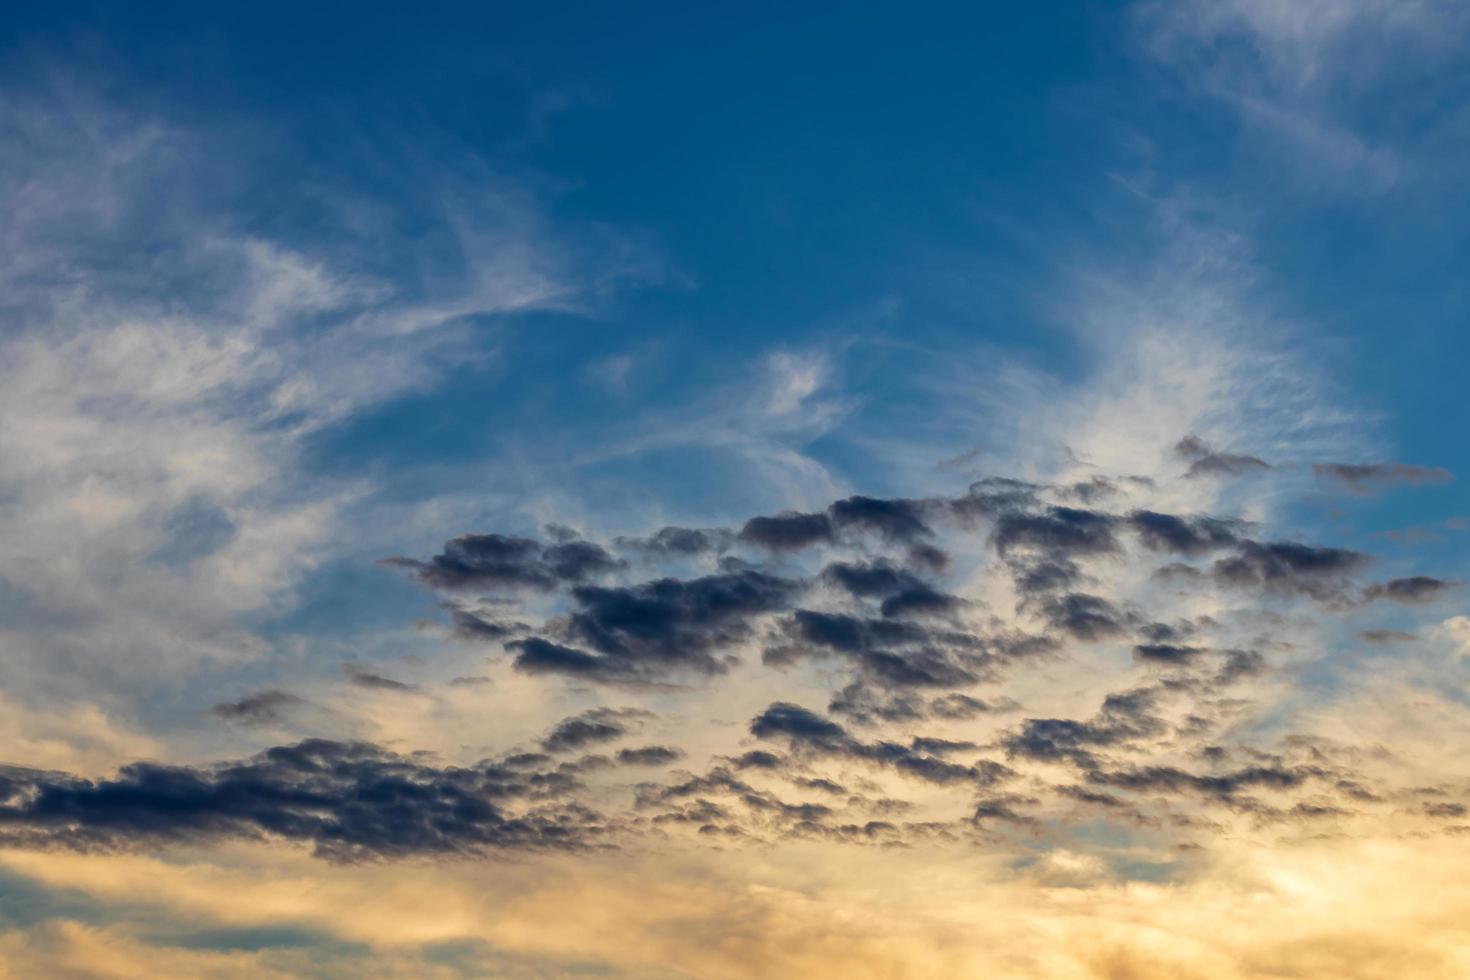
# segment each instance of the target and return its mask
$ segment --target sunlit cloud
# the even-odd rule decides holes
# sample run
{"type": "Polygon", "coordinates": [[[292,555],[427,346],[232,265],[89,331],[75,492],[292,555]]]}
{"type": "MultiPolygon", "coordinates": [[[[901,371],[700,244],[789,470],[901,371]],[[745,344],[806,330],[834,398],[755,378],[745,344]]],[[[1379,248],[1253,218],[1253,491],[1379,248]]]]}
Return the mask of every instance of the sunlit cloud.
{"type": "Polygon", "coordinates": [[[1429,3],[1230,1],[1049,14],[1047,52],[1077,60],[1077,37],[1108,54],[1065,66],[975,45],[1034,44],[1030,12],[1002,25],[914,14],[927,55],[863,15],[850,29],[897,60],[881,91],[803,39],[803,79],[779,56],[762,69],[630,10],[624,24],[467,21],[429,43],[419,16],[339,25],[341,58],[211,29],[223,53],[190,92],[151,77],[172,54],[9,39],[18,65],[0,84],[0,873],[0,976],[557,977],[1449,978],[1468,974],[1465,836],[1470,833],[1470,623],[1460,405],[1424,378],[1465,351],[1436,352],[1422,295],[1379,340],[1341,312],[1399,289],[1401,271],[1356,284],[1334,264],[1355,243],[1390,250],[1427,228],[1447,251],[1416,273],[1455,311],[1458,258],[1437,222],[1459,214],[1442,181],[1463,166],[1463,11],[1429,3]]]}

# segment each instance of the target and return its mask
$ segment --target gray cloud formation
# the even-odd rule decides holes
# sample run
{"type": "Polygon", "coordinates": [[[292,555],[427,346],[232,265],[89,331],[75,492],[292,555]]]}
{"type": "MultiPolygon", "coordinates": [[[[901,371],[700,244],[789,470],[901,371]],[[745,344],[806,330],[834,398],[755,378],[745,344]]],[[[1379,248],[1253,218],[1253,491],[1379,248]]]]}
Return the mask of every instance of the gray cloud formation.
{"type": "Polygon", "coordinates": [[[602,833],[600,819],[585,807],[557,801],[577,787],[576,781],[558,772],[528,772],[520,767],[486,762],[470,767],[439,767],[413,761],[371,745],[317,739],[271,749],[251,759],[201,768],[134,763],[110,779],[91,780],[20,769],[0,770],[0,839],[12,843],[107,849],[228,838],[276,839],[310,845],[318,856],[339,861],[430,855],[473,854],[491,850],[564,849],[588,846],[602,833]],[[536,803],[512,813],[513,803],[536,803]]]}
{"type": "Polygon", "coordinates": [[[1448,483],[1454,478],[1445,468],[1396,463],[1362,464],[1326,463],[1313,465],[1313,472],[1318,478],[1333,481],[1358,494],[1369,494],[1380,488],[1394,484],[1417,485],[1448,483]]]}

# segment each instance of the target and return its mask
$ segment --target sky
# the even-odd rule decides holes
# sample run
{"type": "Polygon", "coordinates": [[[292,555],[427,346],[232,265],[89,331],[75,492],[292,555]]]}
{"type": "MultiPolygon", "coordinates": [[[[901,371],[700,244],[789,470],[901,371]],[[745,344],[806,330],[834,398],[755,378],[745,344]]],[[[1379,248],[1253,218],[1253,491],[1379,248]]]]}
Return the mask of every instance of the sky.
{"type": "Polygon", "coordinates": [[[1050,4],[799,5],[787,4],[10,4],[0,25],[0,977],[1007,978],[1053,980],[1462,977],[1470,974],[1470,592],[1469,404],[1470,269],[1470,7],[1458,0],[1063,0],[1050,4]]]}

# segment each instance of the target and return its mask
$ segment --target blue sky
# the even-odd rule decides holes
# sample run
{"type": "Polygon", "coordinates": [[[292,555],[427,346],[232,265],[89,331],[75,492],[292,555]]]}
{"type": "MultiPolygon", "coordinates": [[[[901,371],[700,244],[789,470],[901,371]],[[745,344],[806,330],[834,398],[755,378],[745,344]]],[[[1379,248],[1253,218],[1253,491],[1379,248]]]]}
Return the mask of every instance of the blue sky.
{"type": "MultiPolygon", "coordinates": [[[[1332,811],[1351,842],[1399,840],[1425,786],[1464,793],[1437,748],[1465,729],[1470,446],[1463,380],[1470,339],[1466,8],[1408,0],[1185,0],[895,6],[612,4],[28,4],[0,16],[0,531],[0,710],[12,765],[96,781],[142,759],[222,780],[232,761],[313,738],[415,760],[414,781],[544,744],[559,719],[590,718],[669,749],[668,784],[781,738],[804,792],[826,778],[905,801],[942,824],[956,803],[902,780],[955,747],[889,767],[873,746],[941,738],[985,751],[1031,789],[995,789],[976,760],[961,795],[975,873],[1022,908],[1045,887],[1085,887],[1111,922],[1129,882],[1174,882],[1189,909],[1261,871],[1228,842],[1248,838],[1306,881],[1312,862],[1262,815],[1332,811]],[[1182,805],[1175,828],[1236,819],[1231,837],[1069,811],[1057,766],[1088,785],[1122,785],[1124,768],[1202,765],[1206,728],[1227,753],[1297,765],[1309,739],[1374,794],[1259,801],[1250,828],[1235,796],[1182,805]],[[842,576],[844,562],[944,593],[949,626],[990,650],[1032,633],[1057,641],[1053,657],[987,674],[951,632],[903,655],[999,708],[961,722],[928,687],[911,714],[889,650],[821,661],[813,616],[870,615],[867,638],[918,627],[842,576]],[[677,642],[592,630],[607,594],[650,603],[656,581],[679,594],[677,642]],[[1032,721],[1093,724],[1130,747],[1035,754],[1032,721]],[[1120,721],[1111,694],[1183,690],[1202,662],[1198,702],[1120,721]],[[1418,789],[1384,775],[1343,748],[1357,719],[1365,739],[1415,761],[1418,789]],[[764,598],[718,629],[699,619],[699,590],[738,582],[764,598]],[[1023,479],[1032,489],[968,524],[962,501],[983,478],[1023,479]],[[798,548],[764,541],[747,521],[794,512],[824,528],[798,548]],[[1145,513],[1176,514],[1191,535],[1169,571],[1145,513]],[[646,543],[662,527],[704,530],[714,544],[679,554],[646,543]],[[918,532],[851,516],[861,496],[922,521],[918,532]],[[584,570],[556,570],[568,542],[603,553],[584,570]],[[1080,594],[1106,604],[1102,634],[1079,624],[1080,594]],[[1173,622],[1176,663],[1144,651],[1173,622]],[[1024,578],[1045,564],[1067,581],[1045,591],[1024,578]],[[1439,734],[1395,726],[1410,704],[1439,734]]],[[[0,870],[0,968],[177,954],[177,973],[331,975],[387,948],[329,914],[274,917],[217,901],[210,928],[257,930],[295,952],[242,955],[224,940],[168,941],[170,907],[134,908],[77,880],[125,881],[143,865],[38,864],[22,845],[0,870]],[[54,914],[17,918],[4,900],[35,893],[54,914]]],[[[852,889],[862,867],[913,900],[866,963],[985,973],[988,960],[924,960],[944,929],[910,885],[940,862],[813,856],[801,881],[641,836],[653,785],[599,775],[572,796],[617,824],[621,852],[670,890],[700,877],[811,897],[785,975],[858,975],[820,942],[827,916],[878,914],[852,889]]],[[[395,933],[390,952],[406,975],[517,975],[735,976],[763,942],[720,958],[660,945],[647,921],[573,954],[530,933],[395,933]]],[[[304,888],[418,887],[391,844],[288,837],[243,853],[234,831],[162,828],[138,846],[213,882],[276,870],[304,888]],[[324,870],[305,845],[335,860],[387,859],[376,871],[324,870]]],[[[440,910],[462,914],[500,844],[473,838],[440,910]]],[[[1237,937],[1211,961],[1194,946],[1131,967],[1217,976],[1253,940],[1237,937]]],[[[1444,940],[1409,907],[1385,950],[1444,940]]],[[[753,818],[726,825],[776,848],[806,832],[753,818]]],[[[66,837],[16,800],[0,796],[5,821],[66,837]]],[[[1359,921],[1306,903],[1283,909],[1313,923],[1359,921]]],[[[521,882],[516,913],[562,899],[521,882]]],[[[584,869],[616,895],[628,867],[584,869]]],[[[1198,922],[1158,926],[1200,943],[1198,922]]],[[[691,934],[723,936],[714,910],[691,934]]],[[[1272,969],[1298,968],[1283,938],[1272,969]]]]}

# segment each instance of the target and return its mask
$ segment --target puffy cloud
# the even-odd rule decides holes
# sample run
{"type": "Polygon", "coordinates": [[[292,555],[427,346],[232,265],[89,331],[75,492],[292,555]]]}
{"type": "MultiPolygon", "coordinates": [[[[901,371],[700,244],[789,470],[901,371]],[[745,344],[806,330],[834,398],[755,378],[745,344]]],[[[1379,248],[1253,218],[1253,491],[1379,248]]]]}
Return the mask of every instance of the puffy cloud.
{"type": "Polygon", "coordinates": [[[84,849],[134,847],[225,838],[271,838],[310,844],[318,855],[335,860],[478,852],[487,849],[567,848],[585,845],[598,833],[596,816],[580,807],[551,806],[513,815],[504,809],[509,801],[553,799],[576,785],[555,773],[526,773],[518,767],[485,763],[473,768],[438,767],[406,759],[372,745],[312,740],[269,750],[252,759],[205,768],[133,763],[109,779],[88,780],[12,768],[0,774],[0,837],[13,845],[57,845],[84,849]]]}
{"type": "Polygon", "coordinates": [[[542,741],[542,747],[551,752],[561,752],[580,749],[590,745],[616,740],[635,731],[639,722],[648,717],[648,713],[637,709],[595,708],[560,721],[542,741]]]}

